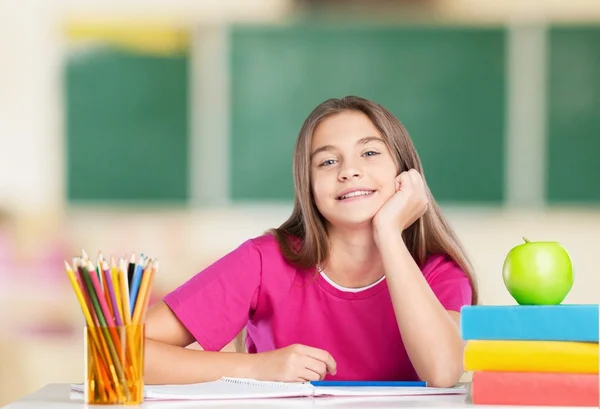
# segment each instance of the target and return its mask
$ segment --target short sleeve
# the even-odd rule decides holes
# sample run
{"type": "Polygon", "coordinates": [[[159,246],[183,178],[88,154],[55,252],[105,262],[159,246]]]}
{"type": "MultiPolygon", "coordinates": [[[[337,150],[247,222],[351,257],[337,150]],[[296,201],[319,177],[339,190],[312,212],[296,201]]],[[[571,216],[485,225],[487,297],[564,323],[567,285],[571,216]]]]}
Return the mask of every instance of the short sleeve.
{"type": "Polygon", "coordinates": [[[219,351],[231,341],[244,327],[247,323],[249,316],[256,307],[262,272],[262,266],[261,255],[252,241],[248,240],[232,251],[198,273],[182,285],[164,297],[164,301],[203,348],[210,351],[219,351]]]}
{"type": "Polygon", "coordinates": [[[424,269],[424,275],[432,290],[446,310],[450,310],[460,312],[461,308],[466,305],[471,305],[472,301],[472,287],[468,276],[458,264],[445,255],[437,255],[431,257],[424,269]]]}

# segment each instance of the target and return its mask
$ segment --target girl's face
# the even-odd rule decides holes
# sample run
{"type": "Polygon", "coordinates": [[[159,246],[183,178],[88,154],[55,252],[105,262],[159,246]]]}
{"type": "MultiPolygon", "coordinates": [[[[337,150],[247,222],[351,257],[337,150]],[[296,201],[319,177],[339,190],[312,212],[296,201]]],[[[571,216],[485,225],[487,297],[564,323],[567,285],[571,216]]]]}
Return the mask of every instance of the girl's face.
{"type": "Polygon", "coordinates": [[[356,111],[346,111],[324,119],[315,129],[312,140],[310,164],[312,188],[317,208],[332,226],[355,226],[370,222],[380,208],[396,191],[396,181],[397,171],[395,162],[379,131],[364,113],[356,111]]]}

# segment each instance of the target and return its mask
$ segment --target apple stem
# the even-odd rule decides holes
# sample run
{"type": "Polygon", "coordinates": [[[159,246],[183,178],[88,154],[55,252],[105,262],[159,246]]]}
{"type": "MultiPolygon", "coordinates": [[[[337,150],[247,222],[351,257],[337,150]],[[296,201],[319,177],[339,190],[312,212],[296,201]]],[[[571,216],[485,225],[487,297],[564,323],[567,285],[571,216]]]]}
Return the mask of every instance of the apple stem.
{"type": "Polygon", "coordinates": [[[531,242],[525,237],[523,237],[523,240],[527,243],[531,242]]]}

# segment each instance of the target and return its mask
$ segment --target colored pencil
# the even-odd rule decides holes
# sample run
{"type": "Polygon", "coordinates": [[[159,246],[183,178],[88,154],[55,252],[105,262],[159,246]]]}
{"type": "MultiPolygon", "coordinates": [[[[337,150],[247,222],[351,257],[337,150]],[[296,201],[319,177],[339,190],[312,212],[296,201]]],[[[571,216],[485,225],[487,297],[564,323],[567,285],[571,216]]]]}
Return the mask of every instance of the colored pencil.
{"type": "Polygon", "coordinates": [[[104,275],[104,281],[107,287],[107,295],[108,293],[107,301],[109,301],[108,306],[111,311],[111,313],[114,317],[115,322],[117,326],[122,326],[123,324],[120,314],[118,312],[118,305],[113,282],[112,276],[107,263],[103,261],[102,268],[104,275]]]}
{"type": "Polygon", "coordinates": [[[65,268],[72,285],[73,289],[78,300],[80,304],[86,322],[89,327],[94,327],[95,325],[89,310],[88,305],[84,298],[79,280],[75,276],[74,271],[69,264],[65,260],[65,268]]]}
{"type": "Polygon", "coordinates": [[[132,321],[134,325],[138,325],[141,319],[143,310],[143,306],[146,301],[146,294],[149,290],[149,285],[151,281],[153,273],[153,263],[151,259],[147,265],[141,276],[141,280],[140,289],[139,293],[137,297],[137,302],[134,303],[134,312],[133,316],[132,321]]]}
{"type": "Polygon", "coordinates": [[[146,315],[150,304],[150,300],[152,285],[153,284],[155,275],[159,268],[159,262],[157,258],[153,264],[152,268],[150,272],[150,276],[148,279],[148,287],[145,294],[145,297],[142,304],[142,311],[140,319],[144,323],[146,315]]]}
{"type": "Polygon", "coordinates": [[[129,288],[131,288],[131,284],[133,279],[133,277],[135,270],[135,264],[136,266],[135,259],[135,253],[132,253],[129,262],[127,266],[127,275],[129,288]]]}
{"type": "Polygon", "coordinates": [[[142,275],[146,266],[147,262],[142,253],[140,256],[139,262],[136,264],[133,275],[130,282],[130,304],[133,312],[135,307],[142,279],[142,275]]]}
{"type": "MultiPolygon", "coordinates": [[[[103,257],[101,252],[98,253],[98,254],[95,271],[96,271],[97,276],[100,283],[101,287],[105,289],[105,286],[103,282],[103,277],[101,269],[101,264],[103,260],[103,257]]],[[[105,291],[104,294],[106,294],[105,291]]]]}
{"type": "MultiPolygon", "coordinates": [[[[93,306],[88,292],[84,281],[78,268],[80,258],[74,257],[72,261],[74,270],[72,270],[76,276],[77,282],[84,299],[86,307],[92,317],[93,325],[97,326],[99,325],[96,314],[93,311],[93,306]]],[[[68,266],[68,268],[71,268],[66,261],[65,262],[65,266],[68,266]]]]}
{"type": "Polygon", "coordinates": [[[123,310],[124,320],[125,324],[131,324],[131,309],[129,299],[129,288],[126,263],[124,259],[121,259],[119,265],[119,270],[120,274],[119,278],[121,286],[121,294],[123,306],[123,310]]]}
{"type": "Polygon", "coordinates": [[[108,286],[107,278],[105,268],[104,266],[105,262],[103,255],[100,251],[99,253],[97,266],[96,268],[100,275],[99,279],[102,286],[104,297],[107,303],[108,309],[112,318],[115,314],[110,296],[110,292],[108,286]]]}
{"type": "Polygon", "coordinates": [[[121,322],[124,323],[123,310],[121,295],[121,286],[118,271],[115,260],[113,256],[111,256],[111,266],[110,266],[113,283],[114,290],[117,304],[117,312],[119,315],[121,322]]]}

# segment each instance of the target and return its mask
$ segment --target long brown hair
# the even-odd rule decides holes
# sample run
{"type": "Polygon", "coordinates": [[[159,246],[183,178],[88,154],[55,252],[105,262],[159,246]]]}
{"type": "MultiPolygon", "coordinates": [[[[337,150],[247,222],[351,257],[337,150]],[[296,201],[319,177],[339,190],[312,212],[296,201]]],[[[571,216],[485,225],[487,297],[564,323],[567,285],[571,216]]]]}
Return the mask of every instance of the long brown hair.
{"type": "MultiPolygon", "coordinates": [[[[313,133],[318,125],[326,118],[345,111],[358,111],[367,115],[380,132],[396,162],[399,172],[415,169],[425,178],[420,159],[406,129],[393,114],[383,107],[371,101],[355,96],[349,96],[339,99],[335,98],[324,101],[312,111],[303,124],[297,139],[293,160],[293,172],[295,191],[294,207],[291,215],[281,226],[268,231],[276,236],[282,253],[288,262],[302,268],[307,268],[320,265],[327,260],[330,250],[325,222],[314,201],[310,177],[310,156],[313,133]]],[[[439,253],[446,254],[463,269],[468,276],[472,287],[472,305],[478,302],[478,295],[472,267],[465,252],[456,235],[439,208],[425,183],[430,206],[423,216],[403,232],[403,238],[412,256],[418,265],[423,267],[429,255],[439,253]]]]}

